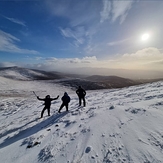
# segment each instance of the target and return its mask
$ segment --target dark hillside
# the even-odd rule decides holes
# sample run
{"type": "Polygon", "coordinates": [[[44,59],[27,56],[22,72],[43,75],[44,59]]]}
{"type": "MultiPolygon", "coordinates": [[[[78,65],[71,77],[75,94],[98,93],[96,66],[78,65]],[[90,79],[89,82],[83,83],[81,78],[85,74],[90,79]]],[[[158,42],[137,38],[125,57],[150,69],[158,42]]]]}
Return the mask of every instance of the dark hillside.
{"type": "Polygon", "coordinates": [[[129,79],[115,76],[105,76],[95,75],[93,76],[92,76],[85,78],[89,81],[91,81],[97,83],[102,86],[106,88],[119,88],[131,86],[138,84],[140,83],[129,79]]]}

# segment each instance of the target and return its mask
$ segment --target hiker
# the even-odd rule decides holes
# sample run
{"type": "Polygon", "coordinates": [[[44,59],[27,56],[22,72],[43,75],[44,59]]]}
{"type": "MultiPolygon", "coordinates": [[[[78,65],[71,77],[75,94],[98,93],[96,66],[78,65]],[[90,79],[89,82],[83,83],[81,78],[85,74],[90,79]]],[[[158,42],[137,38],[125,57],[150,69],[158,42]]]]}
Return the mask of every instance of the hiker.
{"type": "Polygon", "coordinates": [[[39,98],[39,96],[37,96],[37,99],[43,101],[44,101],[44,103],[45,107],[43,109],[41,113],[41,118],[42,118],[45,110],[47,109],[48,115],[49,117],[50,115],[50,111],[51,101],[56,100],[59,98],[59,94],[56,98],[50,98],[50,95],[48,95],[43,99],[39,98]]]}
{"type": "Polygon", "coordinates": [[[58,112],[60,113],[61,109],[65,106],[66,107],[66,111],[68,111],[68,105],[70,101],[70,97],[68,96],[67,92],[65,92],[63,97],[61,98],[62,102],[62,103],[58,112]]]}
{"type": "Polygon", "coordinates": [[[86,92],[80,85],[76,91],[77,96],[78,94],[79,102],[79,106],[81,106],[81,102],[83,99],[83,104],[84,108],[86,105],[85,98],[86,92]]]}

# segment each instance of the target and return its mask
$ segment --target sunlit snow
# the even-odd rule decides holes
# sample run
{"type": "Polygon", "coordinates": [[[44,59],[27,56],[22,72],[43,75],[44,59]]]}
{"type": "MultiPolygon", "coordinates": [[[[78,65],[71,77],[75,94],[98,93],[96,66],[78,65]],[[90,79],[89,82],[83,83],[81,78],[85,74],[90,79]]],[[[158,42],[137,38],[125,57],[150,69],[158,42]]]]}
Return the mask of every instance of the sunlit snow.
{"type": "Polygon", "coordinates": [[[49,81],[17,81],[0,77],[0,158],[0,162],[5,163],[40,163],[44,162],[51,163],[159,163],[163,162],[163,82],[159,82],[119,89],[87,91],[86,100],[87,104],[86,107],[78,107],[78,99],[74,90],[49,81]],[[53,102],[51,106],[51,116],[47,117],[47,112],[44,113],[44,118],[39,119],[41,111],[43,107],[42,102],[38,100],[32,92],[33,91],[42,98],[49,94],[53,97],[60,95],[59,99],[53,102]],[[61,98],[65,90],[71,98],[71,100],[68,113],[64,107],[59,115],[58,110],[61,104],[61,98]]]}

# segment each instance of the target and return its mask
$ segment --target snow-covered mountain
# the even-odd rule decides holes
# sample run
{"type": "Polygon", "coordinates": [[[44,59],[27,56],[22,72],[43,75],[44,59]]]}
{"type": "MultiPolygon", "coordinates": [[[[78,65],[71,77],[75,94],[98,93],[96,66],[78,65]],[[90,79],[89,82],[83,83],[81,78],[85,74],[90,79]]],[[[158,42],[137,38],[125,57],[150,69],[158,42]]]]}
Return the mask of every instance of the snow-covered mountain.
{"type": "Polygon", "coordinates": [[[67,87],[67,86],[75,89],[80,85],[84,86],[85,89],[89,90],[106,89],[121,88],[126,87],[143,84],[143,83],[147,83],[157,81],[163,80],[163,79],[145,79],[133,80],[116,76],[106,76],[96,75],[90,76],[75,74],[70,74],[53,71],[45,71],[33,69],[24,68],[20,67],[8,67],[4,68],[0,68],[0,76],[3,77],[10,79],[17,80],[29,81],[36,80],[51,80],[55,83],[57,83],[62,84],[62,85],[67,87]]]}
{"type": "Polygon", "coordinates": [[[39,70],[25,68],[19,67],[8,67],[6,68],[0,68],[0,76],[10,79],[27,81],[34,80],[53,80],[53,82],[58,82],[63,85],[66,86],[73,87],[75,88],[79,86],[77,85],[82,85],[88,90],[104,89],[113,88],[119,88],[131,86],[136,85],[142,83],[128,79],[115,76],[89,76],[74,74],[69,74],[57,72],[51,72],[39,70]]]}
{"type": "Polygon", "coordinates": [[[14,67],[0,68],[0,76],[2,76],[10,79],[21,80],[45,80],[56,79],[60,79],[64,78],[64,76],[60,74],[59,74],[56,72],[48,72],[39,70],[29,69],[20,67],[16,67],[16,66],[14,67]]]}
{"type": "Polygon", "coordinates": [[[74,91],[68,87],[49,81],[17,81],[10,79],[0,77],[0,150],[0,162],[5,163],[61,163],[163,163],[163,81],[142,85],[119,89],[103,90],[87,91],[86,100],[86,107],[78,107],[78,99],[74,91]],[[37,100],[32,91],[41,97],[45,97],[48,93],[53,97],[60,95],[59,99],[53,102],[51,109],[51,115],[49,118],[45,111],[44,118],[39,119],[41,111],[43,107],[42,102],[37,100]],[[65,90],[70,95],[71,99],[69,108],[69,112],[65,112],[65,108],[63,108],[62,113],[58,114],[58,110],[61,104],[61,98],[65,90]]]}

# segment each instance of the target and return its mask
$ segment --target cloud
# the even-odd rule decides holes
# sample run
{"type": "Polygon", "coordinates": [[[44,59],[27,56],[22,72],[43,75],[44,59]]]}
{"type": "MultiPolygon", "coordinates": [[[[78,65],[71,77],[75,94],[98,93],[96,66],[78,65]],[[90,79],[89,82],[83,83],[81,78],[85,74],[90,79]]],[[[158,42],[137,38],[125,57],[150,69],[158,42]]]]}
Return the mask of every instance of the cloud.
{"type": "Polygon", "coordinates": [[[99,13],[101,1],[91,0],[81,0],[83,1],[77,0],[79,1],[73,0],[67,0],[69,1],[63,0],[48,0],[44,1],[46,9],[52,16],[57,17],[66,18],[68,21],[70,26],[72,27],[81,26],[81,25],[90,23],[90,21],[95,20],[97,17],[99,13]]]}
{"type": "Polygon", "coordinates": [[[64,28],[66,29],[60,28],[60,29],[62,36],[67,37],[65,38],[70,38],[74,39],[74,45],[78,47],[84,43],[85,39],[85,34],[86,32],[83,26],[79,26],[81,27],[77,27],[73,30],[69,28],[64,28]]]}
{"type": "Polygon", "coordinates": [[[159,70],[163,70],[163,63],[162,65],[163,59],[163,53],[158,49],[153,47],[149,47],[141,50],[139,50],[134,53],[129,54],[125,54],[113,57],[109,59],[101,60],[97,59],[96,56],[90,56],[92,57],[87,56],[80,59],[81,58],[64,58],[60,59],[54,58],[47,58],[43,64],[42,63],[43,68],[44,66],[49,69],[51,68],[58,69],[64,69],[75,68],[90,67],[102,68],[121,69],[142,69],[146,70],[148,69],[159,70]]]}
{"type": "Polygon", "coordinates": [[[113,46],[117,45],[122,44],[129,40],[130,39],[126,39],[122,40],[113,42],[109,42],[108,44],[109,46],[113,46]]]}
{"type": "Polygon", "coordinates": [[[148,47],[150,48],[145,48],[134,53],[129,54],[125,54],[120,57],[117,60],[116,58],[116,63],[118,63],[118,65],[116,66],[122,67],[128,69],[140,69],[163,70],[163,64],[161,64],[163,60],[163,52],[161,50],[154,47],[148,47]]]}
{"type": "Polygon", "coordinates": [[[17,64],[10,62],[0,62],[0,67],[10,67],[17,66],[17,64]]]}
{"type": "Polygon", "coordinates": [[[128,13],[128,12],[131,8],[133,2],[132,0],[130,1],[113,1],[113,7],[112,11],[113,17],[112,16],[113,23],[119,16],[120,20],[120,24],[121,22],[122,24],[125,19],[128,13]]]}
{"type": "Polygon", "coordinates": [[[11,18],[4,16],[3,17],[12,22],[26,27],[26,26],[25,22],[19,20],[14,18],[11,18]]]}
{"type": "Polygon", "coordinates": [[[163,53],[161,52],[162,51],[154,47],[147,47],[149,48],[145,48],[141,50],[138,50],[136,53],[126,54],[123,55],[123,58],[128,59],[132,59],[136,60],[134,59],[145,60],[150,60],[150,61],[163,59],[163,53]]]}
{"type": "Polygon", "coordinates": [[[70,71],[68,70],[78,68],[87,67],[91,67],[96,65],[97,60],[96,56],[88,57],[87,56],[80,59],[81,58],[45,58],[43,62],[41,63],[28,65],[28,67],[33,68],[47,70],[53,71],[51,70],[60,71],[70,71]]]}
{"type": "Polygon", "coordinates": [[[71,68],[80,68],[84,67],[97,68],[101,68],[120,69],[127,69],[131,70],[134,69],[141,70],[139,69],[146,70],[150,69],[157,70],[163,70],[163,54],[161,50],[153,47],[149,47],[141,50],[136,51],[135,53],[119,55],[120,56],[115,56],[109,59],[101,60],[97,59],[97,57],[95,56],[87,56],[80,59],[81,58],[59,58],[61,59],[55,58],[46,58],[46,59],[41,65],[39,64],[40,67],[50,70],[54,69],[57,70],[65,70],[65,71],[71,68]]]}
{"type": "Polygon", "coordinates": [[[106,20],[107,20],[111,19],[113,23],[114,22],[119,18],[120,18],[120,24],[121,22],[122,24],[125,19],[128,13],[128,12],[131,8],[134,1],[132,0],[128,1],[124,1],[116,0],[118,1],[103,0],[103,10],[100,12],[101,18],[100,22],[102,23],[103,22],[106,20]]]}
{"type": "Polygon", "coordinates": [[[101,23],[110,18],[111,6],[111,1],[107,0],[103,0],[103,9],[100,13],[101,17],[100,23],[101,21],[101,23]]]}
{"type": "Polygon", "coordinates": [[[38,63],[34,63],[36,62],[24,65],[23,64],[25,63],[16,63],[16,64],[8,62],[0,63],[0,67],[22,66],[35,69],[39,69],[47,71],[54,71],[72,73],[77,74],[98,75],[96,74],[105,75],[115,75],[123,77],[132,78],[158,78],[162,77],[163,67],[163,54],[161,50],[156,48],[150,47],[151,48],[147,48],[134,52],[136,53],[126,54],[122,55],[114,58],[102,60],[97,59],[95,55],[90,57],[88,56],[81,58],[41,58],[38,63]],[[150,56],[150,59],[147,58],[150,56]]]}
{"type": "Polygon", "coordinates": [[[79,66],[79,67],[84,64],[91,64],[97,61],[97,60],[96,56],[89,57],[87,56],[80,59],[78,58],[59,58],[61,59],[53,58],[48,58],[45,60],[49,63],[55,63],[55,64],[57,63],[62,66],[62,64],[66,64],[67,67],[67,64],[72,64],[69,66],[73,66],[75,65],[76,67],[76,64],[82,64],[77,66],[79,66]]]}
{"type": "Polygon", "coordinates": [[[17,38],[12,35],[5,32],[1,30],[0,31],[0,51],[14,53],[30,54],[38,54],[40,53],[34,50],[24,49],[19,48],[15,43],[15,41],[20,42],[20,39],[17,38]]]}

